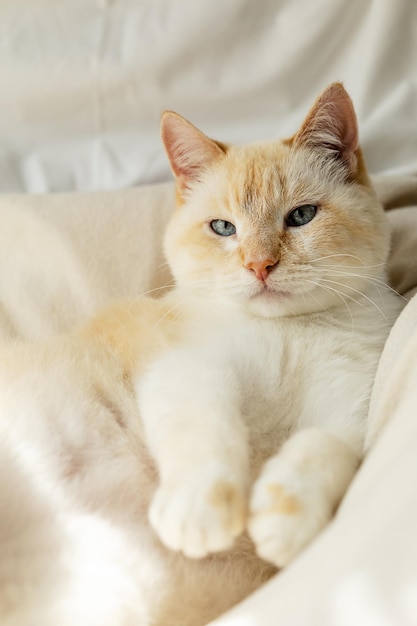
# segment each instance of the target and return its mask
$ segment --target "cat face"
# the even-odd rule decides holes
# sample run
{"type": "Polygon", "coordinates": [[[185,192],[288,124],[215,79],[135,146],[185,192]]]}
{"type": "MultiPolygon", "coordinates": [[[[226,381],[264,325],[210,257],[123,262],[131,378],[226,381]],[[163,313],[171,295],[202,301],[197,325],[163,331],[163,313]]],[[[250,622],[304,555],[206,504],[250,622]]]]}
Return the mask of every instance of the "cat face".
{"type": "Polygon", "coordinates": [[[370,186],[357,143],[356,121],[350,99],[340,84],[330,86],[316,103],[298,133],[290,140],[262,143],[243,147],[227,146],[211,141],[177,114],[167,113],[163,118],[162,135],[177,183],[178,206],[167,231],[165,242],[166,253],[178,285],[202,295],[231,299],[258,316],[270,317],[306,313],[340,305],[366,291],[371,280],[381,276],[388,249],[387,227],[383,211],[370,186]]]}

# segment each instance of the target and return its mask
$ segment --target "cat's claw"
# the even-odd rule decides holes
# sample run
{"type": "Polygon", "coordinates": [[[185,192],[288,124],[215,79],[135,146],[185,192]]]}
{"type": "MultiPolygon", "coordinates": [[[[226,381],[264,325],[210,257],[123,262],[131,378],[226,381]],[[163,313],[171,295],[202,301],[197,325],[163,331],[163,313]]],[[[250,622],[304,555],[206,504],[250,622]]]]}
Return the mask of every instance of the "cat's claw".
{"type": "Polygon", "coordinates": [[[178,484],[170,482],[159,487],[153,499],[149,512],[150,523],[163,543],[169,548],[175,551],[180,551],[186,556],[192,558],[202,558],[211,553],[221,551],[231,547],[235,539],[244,530],[246,519],[246,499],[245,488],[229,475],[205,476],[197,471],[193,476],[189,476],[178,484]]]}
{"type": "Polygon", "coordinates": [[[308,481],[308,477],[302,476],[279,476],[279,472],[269,472],[267,468],[255,484],[252,492],[248,528],[249,533],[255,544],[258,555],[265,560],[270,562],[280,568],[285,566],[314,538],[330,519],[331,513],[326,502],[308,481]]]}

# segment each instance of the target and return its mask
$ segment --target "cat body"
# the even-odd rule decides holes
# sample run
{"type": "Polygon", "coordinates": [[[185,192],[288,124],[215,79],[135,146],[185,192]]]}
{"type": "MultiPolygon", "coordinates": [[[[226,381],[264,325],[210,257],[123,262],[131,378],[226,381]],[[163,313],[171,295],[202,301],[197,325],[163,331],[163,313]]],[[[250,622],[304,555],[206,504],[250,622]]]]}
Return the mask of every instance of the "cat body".
{"type": "Polygon", "coordinates": [[[371,387],[381,350],[402,303],[384,282],[384,267],[389,248],[389,234],[383,211],[368,180],[357,140],[356,121],[350,99],[339,83],[326,89],[293,139],[245,147],[231,147],[212,141],[176,114],[164,115],[161,134],[177,181],[178,206],[166,233],[165,250],[178,286],[161,299],[142,298],[99,315],[87,327],[43,345],[19,345],[4,349],[0,373],[0,418],[3,476],[13,467],[14,483],[4,483],[0,494],[5,507],[18,494],[21,505],[8,509],[8,541],[0,541],[0,609],[3,624],[69,624],[195,626],[204,624],[240,600],[298,554],[330,520],[361,459],[371,387]]]}

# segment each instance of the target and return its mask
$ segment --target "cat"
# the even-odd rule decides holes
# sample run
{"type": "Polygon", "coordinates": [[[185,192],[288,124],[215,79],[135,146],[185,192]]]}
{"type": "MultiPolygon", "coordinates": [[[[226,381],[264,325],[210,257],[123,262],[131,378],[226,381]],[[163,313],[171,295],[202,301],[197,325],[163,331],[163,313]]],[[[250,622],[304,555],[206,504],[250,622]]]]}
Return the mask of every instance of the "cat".
{"type": "Polygon", "coordinates": [[[24,344],[3,348],[0,370],[1,487],[0,558],[0,611],[2,625],[202,626],[241,600],[297,556],[331,519],[361,460],[372,381],[385,339],[403,303],[385,283],[385,266],[390,244],[389,230],[382,206],[371,187],[358,141],[357,121],[351,100],[341,83],[333,83],[318,98],[300,129],[291,139],[244,146],[231,146],[212,140],[179,115],[166,111],[161,120],[162,139],[177,183],[177,206],[165,235],[165,251],[177,286],[161,298],[143,297],[102,312],[83,327],[46,343],[24,344]]]}

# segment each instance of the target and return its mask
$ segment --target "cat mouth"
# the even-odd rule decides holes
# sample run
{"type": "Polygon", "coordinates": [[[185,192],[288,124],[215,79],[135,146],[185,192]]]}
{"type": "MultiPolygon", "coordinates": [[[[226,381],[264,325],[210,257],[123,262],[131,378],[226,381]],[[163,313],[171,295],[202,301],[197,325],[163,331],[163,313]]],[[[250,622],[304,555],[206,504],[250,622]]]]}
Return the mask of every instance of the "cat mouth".
{"type": "Polygon", "coordinates": [[[264,284],[263,286],[259,285],[256,286],[256,291],[254,290],[249,295],[247,302],[248,309],[257,316],[264,318],[269,318],[283,315],[288,313],[289,307],[292,307],[292,298],[293,294],[291,292],[264,284]]]}
{"type": "Polygon", "coordinates": [[[292,295],[289,291],[277,289],[266,284],[264,284],[256,293],[251,296],[251,299],[257,299],[261,298],[265,300],[270,301],[279,299],[279,300],[283,299],[288,298],[292,295]]]}

